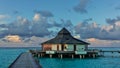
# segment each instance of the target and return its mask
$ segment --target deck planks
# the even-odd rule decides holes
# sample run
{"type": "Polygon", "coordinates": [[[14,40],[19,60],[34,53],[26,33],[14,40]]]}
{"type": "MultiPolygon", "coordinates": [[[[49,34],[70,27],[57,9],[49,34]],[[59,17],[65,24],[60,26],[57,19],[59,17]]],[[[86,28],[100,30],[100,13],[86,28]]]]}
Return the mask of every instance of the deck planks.
{"type": "Polygon", "coordinates": [[[23,53],[21,54],[17,57],[17,59],[8,67],[11,68],[43,68],[39,65],[38,61],[37,63],[31,53],[23,53]]]}

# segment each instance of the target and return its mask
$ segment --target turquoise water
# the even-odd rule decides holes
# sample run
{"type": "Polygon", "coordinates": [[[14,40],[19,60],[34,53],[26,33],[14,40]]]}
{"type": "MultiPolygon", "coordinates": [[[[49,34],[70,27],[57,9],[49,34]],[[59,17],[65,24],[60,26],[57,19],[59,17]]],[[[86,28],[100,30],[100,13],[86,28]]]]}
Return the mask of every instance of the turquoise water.
{"type": "Polygon", "coordinates": [[[47,60],[45,57],[44,59],[40,59],[41,62],[40,62],[43,67],[44,68],[120,68],[120,58],[104,58],[90,59],[56,59],[52,58],[54,59],[47,58],[47,60]]]}
{"type": "Polygon", "coordinates": [[[20,53],[25,52],[26,52],[30,49],[37,49],[35,48],[0,48],[0,68],[8,68],[8,67],[17,57],[20,53]]]}
{"type": "MultiPolygon", "coordinates": [[[[78,58],[74,59],[68,58],[58,59],[60,58],[39,58],[40,62],[40,64],[41,64],[43,68],[120,68],[120,56],[119,52],[118,54],[116,53],[112,54],[114,53],[110,54],[106,53],[106,57],[101,57],[93,59],[93,58],[80,59],[78,58]],[[111,55],[116,56],[118,57],[111,57],[111,55]]],[[[8,68],[8,67],[16,58],[20,53],[28,51],[30,49],[36,49],[36,48],[0,48],[0,68],[8,68]]],[[[112,50],[120,50],[120,48],[99,48],[97,49],[112,50]]],[[[37,50],[38,49],[40,48],[37,48],[37,50]]]]}

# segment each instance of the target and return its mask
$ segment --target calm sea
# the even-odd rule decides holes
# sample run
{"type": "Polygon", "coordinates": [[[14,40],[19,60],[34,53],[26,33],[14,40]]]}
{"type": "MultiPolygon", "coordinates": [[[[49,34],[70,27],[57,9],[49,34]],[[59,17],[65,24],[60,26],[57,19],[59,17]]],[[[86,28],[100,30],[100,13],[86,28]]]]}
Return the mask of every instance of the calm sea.
{"type": "MultiPolygon", "coordinates": [[[[93,58],[80,59],[78,58],[73,59],[69,58],[65,58],[61,59],[57,58],[39,58],[40,62],[40,64],[41,64],[43,68],[120,68],[120,54],[118,53],[107,53],[104,55],[106,55],[105,57],[93,58]],[[111,57],[112,56],[114,57],[111,57]]],[[[16,58],[20,53],[25,52],[26,52],[30,49],[41,49],[39,48],[0,48],[0,68],[8,68],[8,67],[16,58]]],[[[114,48],[116,47],[112,48],[114,47],[110,48],[95,48],[95,49],[110,50],[120,50],[120,48],[114,48]]]]}

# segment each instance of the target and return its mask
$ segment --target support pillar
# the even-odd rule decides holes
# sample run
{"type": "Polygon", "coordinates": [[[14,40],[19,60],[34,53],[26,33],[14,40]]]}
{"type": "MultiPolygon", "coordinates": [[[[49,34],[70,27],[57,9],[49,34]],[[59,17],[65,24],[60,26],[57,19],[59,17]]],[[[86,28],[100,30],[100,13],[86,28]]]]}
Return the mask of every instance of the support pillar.
{"type": "Polygon", "coordinates": [[[49,57],[52,58],[52,54],[50,54],[49,57]]]}
{"type": "Polygon", "coordinates": [[[79,55],[80,59],[82,58],[82,55],[79,55]]]}
{"type": "Polygon", "coordinates": [[[89,56],[90,57],[91,57],[90,53],[89,56]]]}
{"type": "Polygon", "coordinates": [[[97,55],[93,54],[93,58],[97,57],[95,56],[97,55]]]}
{"type": "Polygon", "coordinates": [[[38,53],[38,57],[41,57],[40,53],[39,55],[38,53]]]}
{"type": "Polygon", "coordinates": [[[72,53],[72,58],[74,58],[74,55],[72,53]]]}
{"type": "Polygon", "coordinates": [[[63,57],[62,53],[60,56],[61,60],[63,57]]]}
{"type": "Polygon", "coordinates": [[[83,58],[85,58],[85,55],[83,55],[83,58]]]}

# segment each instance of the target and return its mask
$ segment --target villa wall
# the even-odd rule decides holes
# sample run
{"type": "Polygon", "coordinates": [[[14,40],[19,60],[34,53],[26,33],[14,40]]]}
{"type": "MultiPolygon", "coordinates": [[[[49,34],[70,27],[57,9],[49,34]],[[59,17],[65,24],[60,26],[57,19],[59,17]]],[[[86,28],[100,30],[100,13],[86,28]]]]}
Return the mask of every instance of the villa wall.
{"type": "Polygon", "coordinates": [[[76,50],[79,51],[85,51],[86,46],[84,45],[79,45],[81,44],[77,45],[76,46],[76,50]]]}
{"type": "MultiPolygon", "coordinates": [[[[54,51],[60,50],[58,51],[62,50],[61,44],[44,44],[43,46],[43,50],[56,50],[54,51]]],[[[64,51],[74,51],[74,44],[64,44],[64,51]]],[[[76,51],[85,51],[87,47],[86,45],[82,45],[78,44],[77,46],[76,44],[76,51]]]]}
{"type": "Polygon", "coordinates": [[[73,51],[74,49],[74,45],[72,44],[68,44],[67,47],[67,51],[73,51]]]}

